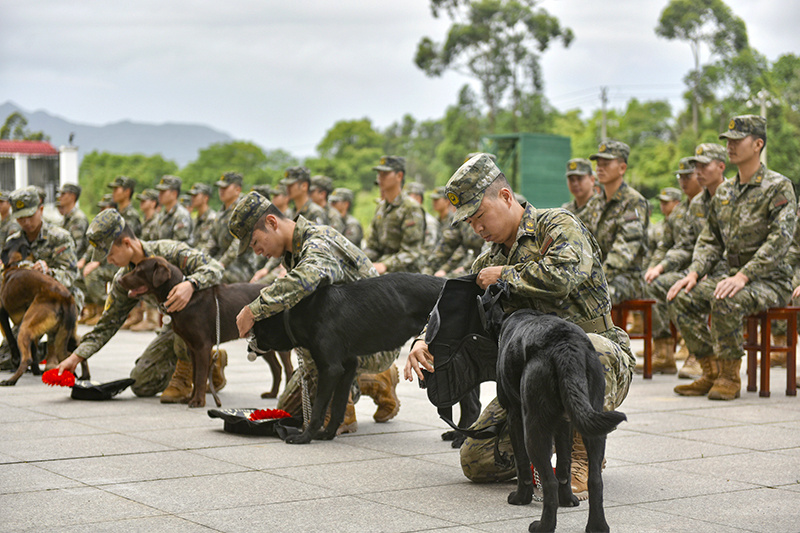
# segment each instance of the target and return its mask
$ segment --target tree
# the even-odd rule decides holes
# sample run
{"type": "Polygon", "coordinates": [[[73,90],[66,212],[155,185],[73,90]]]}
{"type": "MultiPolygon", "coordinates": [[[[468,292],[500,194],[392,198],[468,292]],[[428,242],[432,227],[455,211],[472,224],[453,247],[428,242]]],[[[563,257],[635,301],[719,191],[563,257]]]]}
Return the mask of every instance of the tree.
{"type": "Polygon", "coordinates": [[[691,76],[693,128],[698,133],[698,87],[700,83],[700,47],[703,42],[709,47],[711,55],[722,58],[737,54],[748,46],[748,41],[745,23],[742,19],[736,16],[722,0],[671,0],[662,12],[655,31],[657,35],[671,40],[676,39],[688,41],[692,50],[694,61],[694,69],[691,76]]]}
{"type": "MultiPolygon", "coordinates": [[[[184,167],[179,173],[187,187],[196,182],[211,184],[215,183],[225,172],[233,171],[243,174],[246,191],[248,186],[256,184],[265,184],[273,182],[278,174],[282,175],[283,167],[279,171],[274,168],[270,170],[268,158],[261,148],[253,143],[244,141],[234,141],[223,143],[215,143],[199,151],[197,159],[184,167]]],[[[282,152],[279,156],[284,157],[282,152]]]]}
{"type": "Polygon", "coordinates": [[[419,43],[414,63],[429,76],[440,76],[446,70],[451,69],[474,77],[480,84],[482,97],[488,108],[489,130],[493,133],[498,112],[510,88],[514,120],[520,115],[520,105],[523,92],[540,92],[543,85],[538,55],[547,49],[551,41],[559,39],[568,47],[574,37],[570,28],[562,28],[557,18],[536,7],[538,0],[431,0],[432,13],[436,18],[443,9],[454,22],[443,45],[425,36],[419,43]]]}
{"type": "Polygon", "coordinates": [[[27,119],[20,112],[13,112],[7,117],[5,122],[0,129],[0,139],[5,140],[24,140],[49,141],[50,137],[46,135],[41,131],[35,132],[25,129],[28,123],[27,119]]]}
{"type": "Polygon", "coordinates": [[[376,174],[372,169],[382,155],[382,147],[386,138],[379,132],[374,129],[370,120],[365,118],[359,120],[339,121],[329,130],[317,147],[320,157],[306,159],[305,164],[311,170],[312,174],[323,174],[332,178],[337,186],[346,186],[355,190],[366,189],[372,189],[376,174]]]}

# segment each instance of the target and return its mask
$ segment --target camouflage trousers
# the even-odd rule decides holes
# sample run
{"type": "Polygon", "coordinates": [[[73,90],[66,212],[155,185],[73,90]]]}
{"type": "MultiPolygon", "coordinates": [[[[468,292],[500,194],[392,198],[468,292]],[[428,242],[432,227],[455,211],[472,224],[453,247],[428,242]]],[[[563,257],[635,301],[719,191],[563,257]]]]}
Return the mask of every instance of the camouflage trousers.
{"type": "MultiPolygon", "coordinates": [[[[772,334],[785,336],[787,333],[787,324],[785,320],[772,321],[772,334]]],[[[792,279],[792,288],[800,286],[800,272],[795,272],[795,273],[792,279]]],[[[800,298],[793,298],[789,304],[793,306],[800,306],[800,298]]],[[[798,332],[800,332],[800,313],[797,317],[798,332]]]]}
{"type": "Polygon", "coordinates": [[[724,273],[708,277],[700,281],[688,294],[684,291],[679,292],[669,307],[670,317],[678,328],[685,341],[689,352],[699,358],[715,355],[721,359],[740,359],[743,355],[743,317],[768,308],[783,306],[790,300],[792,289],[790,279],[753,280],[732,297],[717,299],[712,295],[718,283],[728,275],[724,273]],[[710,314],[710,328],[708,318],[710,314]]]}
{"type": "Polygon", "coordinates": [[[666,297],[669,290],[673,284],[684,277],[687,271],[662,273],[649,284],[645,283],[645,297],[656,300],[656,304],[652,307],[652,335],[654,339],[661,339],[671,337],[670,325],[670,318],[668,308],[668,303],[666,297]]]}
{"type": "Polygon", "coordinates": [[[108,263],[103,263],[91,272],[84,278],[78,278],[79,287],[86,293],[86,302],[92,304],[103,305],[106,299],[107,293],[107,284],[112,282],[115,275],[119,268],[108,263]]]}
{"type": "MultiPolygon", "coordinates": [[[[460,462],[465,476],[472,481],[480,483],[507,481],[516,477],[516,473],[513,458],[513,452],[507,425],[503,424],[500,432],[496,438],[478,439],[467,438],[460,449],[460,462]]],[[[603,335],[588,334],[603,366],[605,377],[605,387],[604,410],[609,411],[619,407],[627,395],[635,367],[635,361],[630,349],[630,342],[626,334],[618,328],[614,328],[621,341],[619,345],[603,335]]],[[[470,429],[481,430],[506,421],[507,413],[496,398],[490,402],[470,429]]]]}
{"type": "MultiPolygon", "coordinates": [[[[308,388],[309,398],[312,405],[316,396],[318,373],[309,351],[304,348],[295,348],[296,353],[303,366],[303,373],[299,369],[294,372],[278,400],[277,407],[286,411],[296,418],[302,418],[302,406],[301,402],[302,380],[305,376],[308,388]]],[[[356,375],[380,373],[390,368],[399,355],[400,349],[384,351],[367,356],[359,357],[359,363],[356,375]]],[[[360,393],[356,379],[353,383],[352,390],[354,402],[358,400],[360,393]]]]}
{"type": "Polygon", "coordinates": [[[180,359],[189,362],[189,355],[184,341],[174,333],[170,325],[165,325],[157,334],[156,338],[148,345],[142,354],[136,361],[130,377],[136,380],[130,389],[139,397],[152,397],[166,389],[173,374],[176,366],[176,361],[180,359]]]}
{"type": "Polygon", "coordinates": [[[644,283],[642,273],[638,272],[630,272],[622,274],[608,275],[608,284],[609,294],[612,305],[616,305],[624,301],[628,300],[641,298],[644,293],[644,283]]]}

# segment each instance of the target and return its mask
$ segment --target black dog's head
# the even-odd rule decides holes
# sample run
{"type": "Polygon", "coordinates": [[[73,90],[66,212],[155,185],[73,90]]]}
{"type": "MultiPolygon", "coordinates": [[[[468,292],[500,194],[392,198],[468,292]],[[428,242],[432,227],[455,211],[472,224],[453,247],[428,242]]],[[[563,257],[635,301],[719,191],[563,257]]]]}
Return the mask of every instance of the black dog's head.
{"type": "Polygon", "coordinates": [[[18,236],[20,237],[6,241],[0,254],[0,259],[4,266],[8,267],[25,260],[31,259],[31,249],[26,237],[23,235],[18,236]]]}
{"type": "Polygon", "coordinates": [[[498,280],[495,284],[489,285],[483,295],[478,296],[478,307],[481,321],[485,330],[494,337],[498,339],[503,321],[506,315],[502,305],[502,300],[508,298],[510,291],[508,284],[503,280],[498,280]]]}

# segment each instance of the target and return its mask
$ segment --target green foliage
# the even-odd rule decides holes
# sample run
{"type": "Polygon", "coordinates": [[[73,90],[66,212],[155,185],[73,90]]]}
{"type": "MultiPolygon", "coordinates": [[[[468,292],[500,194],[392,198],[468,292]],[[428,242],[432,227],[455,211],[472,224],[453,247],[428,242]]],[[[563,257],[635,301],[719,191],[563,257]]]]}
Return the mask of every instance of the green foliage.
{"type": "Polygon", "coordinates": [[[276,168],[276,164],[292,158],[287,153],[279,150],[272,152],[275,157],[271,164],[263,150],[252,142],[234,141],[226,143],[215,143],[199,151],[198,158],[182,169],[180,175],[186,187],[190,187],[193,183],[200,182],[212,185],[226,172],[233,171],[241,173],[244,178],[244,191],[248,190],[251,185],[273,183],[278,175],[282,175],[284,168],[276,168]]]}
{"type": "Polygon", "coordinates": [[[80,200],[81,207],[86,213],[91,214],[97,213],[99,209],[96,205],[103,195],[111,190],[106,186],[121,174],[137,180],[136,192],[155,185],[164,174],[177,174],[178,167],[176,163],[164,159],[161,155],[147,156],[139,154],[131,155],[112,154],[105,152],[100,153],[95,151],[84,156],[79,169],[79,182],[83,189],[80,200]]]}
{"type": "Polygon", "coordinates": [[[313,174],[323,174],[333,178],[335,186],[344,186],[355,190],[367,190],[373,187],[376,175],[372,169],[378,162],[383,152],[382,148],[386,137],[374,129],[370,120],[365,118],[359,120],[339,121],[329,130],[316,148],[320,157],[306,159],[305,164],[313,174]]]}
{"type": "Polygon", "coordinates": [[[46,141],[50,140],[49,136],[40,131],[34,132],[26,129],[28,122],[24,115],[18,112],[12,112],[6,119],[4,123],[0,128],[0,140],[23,140],[46,141]]]}

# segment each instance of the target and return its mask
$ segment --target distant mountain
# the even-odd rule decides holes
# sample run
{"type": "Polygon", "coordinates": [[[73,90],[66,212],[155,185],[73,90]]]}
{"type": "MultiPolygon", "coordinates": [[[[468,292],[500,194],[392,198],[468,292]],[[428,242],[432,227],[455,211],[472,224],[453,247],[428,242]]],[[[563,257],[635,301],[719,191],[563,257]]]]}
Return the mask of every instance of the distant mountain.
{"type": "Polygon", "coordinates": [[[0,104],[0,125],[11,114],[16,111],[24,115],[28,121],[28,129],[32,131],[41,131],[50,136],[50,141],[55,147],[68,144],[70,133],[75,133],[73,144],[79,146],[81,156],[95,150],[121,154],[130,154],[139,153],[147,155],[160,154],[166,159],[175,161],[181,167],[197,158],[198,151],[214,143],[234,141],[230,135],[203,125],[170,123],[160,124],[150,124],[125,121],[99,126],[74,123],[43,111],[28,112],[11,102],[0,104]]]}

